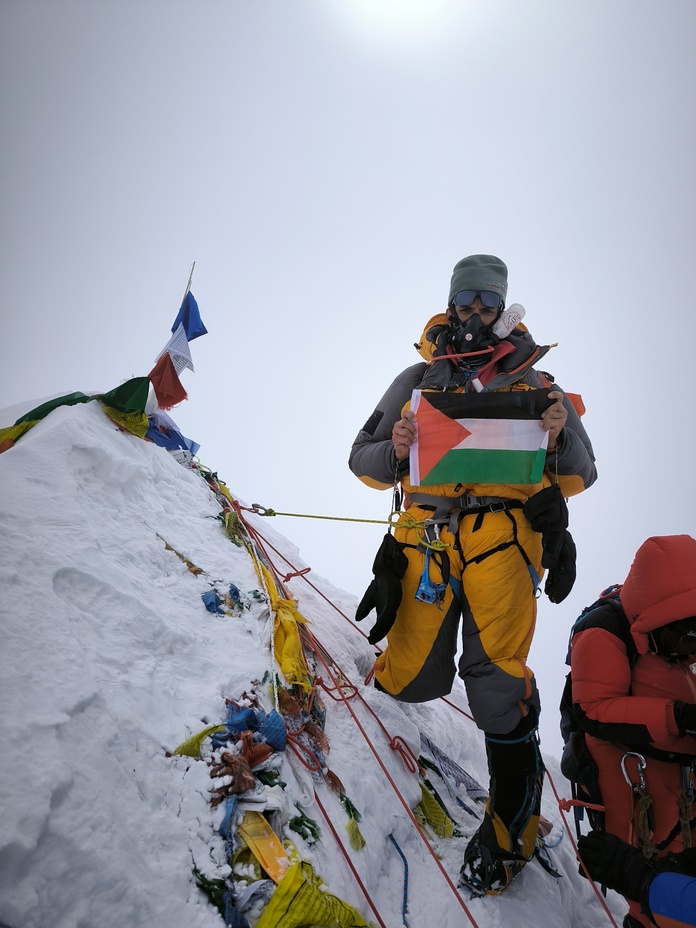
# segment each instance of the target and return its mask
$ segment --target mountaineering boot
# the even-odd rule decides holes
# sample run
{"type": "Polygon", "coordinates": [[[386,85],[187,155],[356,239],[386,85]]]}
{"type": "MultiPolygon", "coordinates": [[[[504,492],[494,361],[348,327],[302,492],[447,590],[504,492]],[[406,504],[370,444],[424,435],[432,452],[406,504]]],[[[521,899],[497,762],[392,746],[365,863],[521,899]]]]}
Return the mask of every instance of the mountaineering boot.
{"type": "Polygon", "coordinates": [[[482,824],[470,840],[465,852],[464,863],[460,873],[460,885],[466,886],[476,895],[501,893],[520,872],[526,863],[534,854],[536,846],[544,770],[536,735],[537,715],[535,708],[529,708],[528,713],[514,730],[505,735],[485,733],[490,780],[490,790],[482,824]]]}

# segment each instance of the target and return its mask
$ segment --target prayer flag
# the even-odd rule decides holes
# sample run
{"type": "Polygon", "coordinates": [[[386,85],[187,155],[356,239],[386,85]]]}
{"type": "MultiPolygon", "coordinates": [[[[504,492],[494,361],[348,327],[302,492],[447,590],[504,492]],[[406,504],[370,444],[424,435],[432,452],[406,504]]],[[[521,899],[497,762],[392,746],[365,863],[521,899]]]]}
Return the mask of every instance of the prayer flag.
{"type": "Polygon", "coordinates": [[[161,409],[170,409],[187,398],[187,394],[180,381],[169,354],[165,352],[160,357],[155,366],[148,375],[154,389],[158,404],[161,409]]]}
{"type": "Polygon", "coordinates": [[[116,409],[122,412],[144,412],[147,401],[150,383],[147,377],[139,377],[128,380],[104,394],[99,394],[95,398],[101,400],[105,405],[116,409]]]}
{"type": "Polygon", "coordinates": [[[207,334],[207,330],[204,325],[201,319],[197,303],[190,290],[189,290],[184,298],[181,307],[172,327],[171,331],[175,332],[179,325],[183,325],[186,337],[190,341],[200,336],[207,334]]]}
{"type": "Polygon", "coordinates": [[[168,342],[158,357],[157,361],[166,351],[170,356],[177,374],[181,374],[184,369],[188,368],[194,371],[189,344],[183,324],[179,323],[168,342]]]}
{"type": "Polygon", "coordinates": [[[188,450],[194,457],[200,448],[199,444],[181,434],[174,424],[165,424],[165,417],[172,423],[168,416],[160,410],[155,414],[149,416],[149,428],[145,436],[154,443],[169,450],[188,450]]]}
{"type": "Polygon", "coordinates": [[[416,413],[417,439],[410,452],[410,479],[412,484],[426,486],[449,483],[471,484],[475,483],[534,484],[540,481],[543,473],[548,436],[540,424],[541,413],[553,403],[545,390],[514,391],[483,393],[451,393],[414,390],[410,409],[416,413]]]}
{"type": "Polygon", "coordinates": [[[71,406],[78,404],[90,402],[93,398],[80,392],[74,392],[74,393],[58,397],[48,401],[31,410],[15,421],[15,425],[19,425],[23,423],[34,422],[42,419],[52,411],[60,406],[65,405],[71,406]]]}

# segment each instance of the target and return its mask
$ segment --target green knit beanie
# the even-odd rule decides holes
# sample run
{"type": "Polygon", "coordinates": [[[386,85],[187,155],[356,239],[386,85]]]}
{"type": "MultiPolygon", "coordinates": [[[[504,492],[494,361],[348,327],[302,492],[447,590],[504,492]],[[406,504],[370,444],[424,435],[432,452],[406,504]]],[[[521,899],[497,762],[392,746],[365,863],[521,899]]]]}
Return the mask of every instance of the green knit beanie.
{"type": "Polygon", "coordinates": [[[463,290],[474,290],[478,292],[485,290],[491,290],[499,295],[505,305],[507,293],[507,267],[503,261],[496,256],[488,255],[471,255],[460,260],[455,266],[452,275],[449,294],[448,305],[451,303],[456,293],[463,290]]]}

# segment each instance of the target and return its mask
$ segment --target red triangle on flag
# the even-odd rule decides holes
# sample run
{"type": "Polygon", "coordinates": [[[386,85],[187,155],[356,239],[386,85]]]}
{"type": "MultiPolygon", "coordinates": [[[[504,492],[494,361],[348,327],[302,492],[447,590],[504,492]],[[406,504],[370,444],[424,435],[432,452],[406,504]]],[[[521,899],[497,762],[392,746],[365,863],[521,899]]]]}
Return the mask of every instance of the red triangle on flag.
{"type": "Polygon", "coordinates": [[[418,444],[418,458],[421,482],[446,453],[451,450],[472,434],[469,430],[458,421],[445,414],[431,405],[427,400],[424,394],[421,394],[417,412],[418,444]]]}

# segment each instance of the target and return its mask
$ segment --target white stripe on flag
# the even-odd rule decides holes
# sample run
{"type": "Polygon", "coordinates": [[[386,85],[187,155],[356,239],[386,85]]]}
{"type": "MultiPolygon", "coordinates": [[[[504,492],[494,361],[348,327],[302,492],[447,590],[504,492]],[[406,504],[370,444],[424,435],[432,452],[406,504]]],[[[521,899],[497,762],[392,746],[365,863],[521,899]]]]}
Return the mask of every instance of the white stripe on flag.
{"type": "Polygon", "coordinates": [[[548,433],[542,429],[539,420],[517,419],[509,420],[505,419],[468,418],[455,420],[472,433],[452,450],[486,449],[494,450],[535,451],[542,447],[546,448],[548,441],[548,433]]]}

